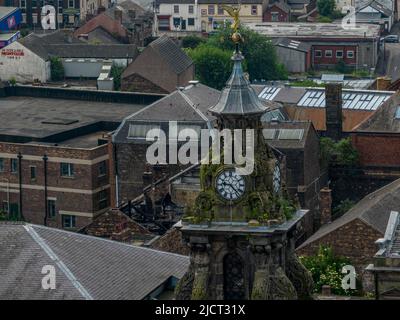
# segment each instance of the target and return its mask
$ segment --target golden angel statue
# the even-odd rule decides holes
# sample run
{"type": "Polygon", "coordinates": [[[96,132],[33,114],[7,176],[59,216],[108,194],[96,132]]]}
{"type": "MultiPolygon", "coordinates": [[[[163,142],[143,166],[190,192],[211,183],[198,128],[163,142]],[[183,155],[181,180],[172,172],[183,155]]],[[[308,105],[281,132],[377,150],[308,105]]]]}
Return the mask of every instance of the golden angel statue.
{"type": "Polygon", "coordinates": [[[222,8],[232,17],[234,21],[231,27],[234,31],[235,33],[238,31],[240,23],[239,17],[239,13],[241,8],[240,4],[239,7],[228,6],[226,5],[222,5],[222,8]]]}

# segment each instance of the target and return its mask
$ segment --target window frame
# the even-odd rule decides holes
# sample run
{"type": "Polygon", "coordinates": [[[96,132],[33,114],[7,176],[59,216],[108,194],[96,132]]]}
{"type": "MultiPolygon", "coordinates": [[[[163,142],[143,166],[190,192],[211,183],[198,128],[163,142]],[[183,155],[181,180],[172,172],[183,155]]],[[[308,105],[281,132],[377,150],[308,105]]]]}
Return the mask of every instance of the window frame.
{"type": "Polygon", "coordinates": [[[68,0],[68,8],[75,8],[75,1],[73,0],[68,0]],[[73,5],[72,6],[70,5],[72,1],[73,5]]]}
{"type": "Polygon", "coordinates": [[[5,160],[4,158],[0,158],[0,172],[5,172],[5,160]]]}
{"type": "Polygon", "coordinates": [[[10,161],[10,172],[13,174],[17,174],[18,172],[18,159],[14,158],[11,158],[10,161]],[[14,167],[15,164],[15,169],[14,167]]]}
{"type": "Polygon", "coordinates": [[[332,58],[333,56],[333,51],[330,49],[326,50],[324,52],[324,57],[327,58],[332,58]],[[328,55],[328,52],[330,52],[330,55],[328,55]]]}
{"type": "Polygon", "coordinates": [[[195,18],[188,18],[188,22],[187,25],[190,26],[194,26],[195,24],[195,18]],[[189,23],[191,20],[193,23],[194,24],[189,23]]]}
{"type": "Polygon", "coordinates": [[[51,218],[55,218],[57,214],[56,203],[56,199],[49,198],[47,199],[47,203],[48,217],[51,218]],[[52,207],[55,210],[51,210],[52,207]],[[53,204],[51,207],[50,204],[53,204]]]}
{"type": "Polygon", "coordinates": [[[70,163],[62,162],[60,164],[60,176],[63,177],[74,177],[75,175],[74,164],[70,163]],[[67,165],[68,167],[67,174],[63,174],[63,166],[64,166],[67,165]]]}
{"type": "Polygon", "coordinates": [[[98,177],[102,177],[107,175],[107,162],[108,161],[104,160],[100,162],[99,161],[98,170],[98,177]]]}
{"type": "Polygon", "coordinates": [[[109,205],[109,198],[107,190],[101,190],[103,191],[99,191],[98,196],[98,206],[99,210],[101,210],[107,208],[109,205]]]}
{"type": "Polygon", "coordinates": [[[76,228],[76,217],[75,215],[71,215],[63,214],[62,217],[62,225],[63,229],[69,229],[76,228]],[[70,220],[68,224],[70,225],[68,226],[66,226],[65,223],[67,218],[71,219],[70,220]]]}
{"type": "Polygon", "coordinates": [[[193,5],[189,5],[188,8],[188,14],[194,14],[194,6],[193,5]]]}
{"type": "Polygon", "coordinates": [[[256,5],[251,5],[251,15],[257,15],[258,13],[258,6],[256,5]]]}
{"type": "Polygon", "coordinates": [[[355,54],[354,50],[350,50],[346,51],[346,57],[349,59],[354,59],[355,55],[355,54]],[[349,56],[349,53],[351,53],[351,56],[349,56]]]}
{"type": "Polygon", "coordinates": [[[323,57],[322,52],[322,50],[315,50],[315,55],[313,55],[317,58],[322,58],[323,57]],[[320,54],[317,54],[318,53],[320,54]]]}
{"type": "Polygon", "coordinates": [[[179,9],[180,11],[179,6],[180,5],[175,5],[174,4],[173,9],[174,14],[179,14],[179,9]]]}
{"type": "Polygon", "coordinates": [[[37,176],[37,167],[32,165],[30,165],[30,179],[32,180],[36,180],[37,176]],[[31,174],[34,173],[34,175],[31,174]]]}
{"type": "Polygon", "coordinates": [[[207,8],[207,11],[208,15],[215,15],[215,5],[213,4],[209,4],[207,8]]]}
{"type": "Polygon", "coordinates": [[[344,51],[342,50],[336,50],[335,53],[335,57],[339,59],[343,59],[344,57],[344,51]],[[341,56],[338,56],[338,53],[341,53],[341,56]]]}

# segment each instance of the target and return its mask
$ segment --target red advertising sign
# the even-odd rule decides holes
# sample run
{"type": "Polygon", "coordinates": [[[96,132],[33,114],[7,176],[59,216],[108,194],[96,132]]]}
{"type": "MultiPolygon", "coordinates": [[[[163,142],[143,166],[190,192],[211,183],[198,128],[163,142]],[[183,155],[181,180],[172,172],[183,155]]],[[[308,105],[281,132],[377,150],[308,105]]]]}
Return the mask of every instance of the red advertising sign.
{"type": "Polygon", "coordinates": [[[21,49],[5,49],[1,50],[1,56],[12,57],[19,57],[24,56],[24,51],[21,49]]]}

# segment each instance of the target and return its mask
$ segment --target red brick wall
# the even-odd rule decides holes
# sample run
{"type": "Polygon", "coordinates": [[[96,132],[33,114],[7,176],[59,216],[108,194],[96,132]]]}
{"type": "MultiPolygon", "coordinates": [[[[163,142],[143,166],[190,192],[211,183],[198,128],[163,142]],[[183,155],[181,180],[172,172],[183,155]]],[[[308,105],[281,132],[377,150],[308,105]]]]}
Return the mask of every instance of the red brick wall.
{"type": "Polygon", "coordinates": [[[321,64],[322,65],[333,65],[338,63],[338,61],[343,60],[346,64],[351,65],[355,65],[357,61],[356,57],[357,55],[357,47],[349,45],[350,46],[346,46],[340,45],[342,46],[328,45],[313,45],[313,64],[317,65],[321,64]],[[343,58],[336,58],[336,51],[340,51],[339,50],[343,51],[343,58]],[[325,50],[332,50],[332,57],[325,57],[325,50]],[[354,53],[353,58],[347,58],[347,51],[353,51],[354,53]],[[320,50],[322,54],[322,57],[316,57],[316,50],[320,50]]]}
{"type": "MultiPolygon", "coordinates": [[[[44,162],[42,158],[45,154],[50,158],[65,158],[68,163],[68,159],[81,160],[93,160],[107,154],[107,144],[91,150],[77,149],[28,144],[0,143],[0,156],[4,161],[4,172],[0,172],[0,205],[9,198],[11,203],[19,204],[19,173],[10,173],[11,159],[1,153],[15,155],[20,151],[23,157],[21,161],[22,179],[22,211],[26,221],[38,224],[43,224],[45,215],[44,162]],[[36,179],[32,180],[30,174],[31,166],[36,167],[36,179]],[[39,157],[36,159],[28,159],[32,156],[39,157]]],[[[62,177],[60,173],[60,162],[50,159],[47,164],[47,182],[49,198],[56,198],[56,217],[49,220],[49,225],[55,227],[62,227],[60,210],[65,211],[92,213],[99,211],[99,191],[109,185],[109,175],[99,177],[99,163],[89,164],[74,163],[74,177],[62,177]],[[72,192],[77,189],[88,191],[98,189],[96,193],[72,192]],[[63,188],[60,190],[55,190],[51,188],[63,188]]],[[[76,227],[80,228],[92,221],[90,217],[76,216],[76,227]]]]}
{"type": "Polygon", "coordinates": [[[279,22],[287,22],[289,21],[289,17],[288,14],[276,6],[272,6],[272,7],[266,9],[263,16],[263,22],[271,22],[272,20],[272,12],[278,12],[279,14],[279,22]]]}
{"type": "Polygon", "coordinates": [[[355,219],[311,243],[297,250],[297,254],[309,256],[317,253],[320,245],[326,245],[331,246],[336,255],[348,257],[353,265],[357,268],[359,272],[363,271],[367,264],[371,262],[373,257],[378,250],[374,242],[383,236],[383,235],[359,219],[355,219]]]}
{"type": "Polygon", "coordinates": [[[352,135],[352,143],[359,153],[360,157],[360,161],[362,166],[393,166],[398,167],[400,163],[400,135],[379,134],[365,135],[356,133],[352,135]]]}

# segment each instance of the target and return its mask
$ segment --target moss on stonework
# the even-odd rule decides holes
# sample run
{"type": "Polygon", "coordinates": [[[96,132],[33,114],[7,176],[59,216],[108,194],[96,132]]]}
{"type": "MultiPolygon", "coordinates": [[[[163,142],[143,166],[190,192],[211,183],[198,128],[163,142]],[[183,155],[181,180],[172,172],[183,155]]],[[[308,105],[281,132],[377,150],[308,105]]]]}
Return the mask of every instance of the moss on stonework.
{"type": "Polygon", "coordinates": [[[254,282],[251,295],[251,300],[266,300],[268,295],[268,274],[266,270],[260,270],[255,272],[254,277],[254,282]]]}
{"type": "Polygon", "coordinates": [[[191,299],[194,300],[203,300],[207,299],[207,294],[208,276],[208,272],[206,271],[199,271],[195,273],[195,276],[193,284],[192,294],[191,299]]]}

